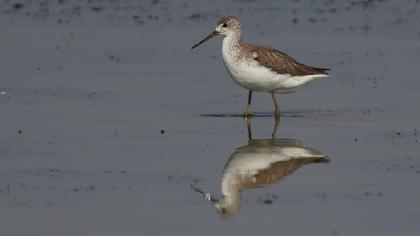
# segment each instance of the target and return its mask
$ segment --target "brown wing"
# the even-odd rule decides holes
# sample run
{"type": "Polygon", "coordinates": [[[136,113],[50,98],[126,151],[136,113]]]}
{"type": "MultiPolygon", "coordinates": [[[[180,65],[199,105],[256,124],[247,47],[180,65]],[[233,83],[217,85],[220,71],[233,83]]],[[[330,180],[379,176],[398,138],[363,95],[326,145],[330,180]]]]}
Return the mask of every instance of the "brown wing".
{"type": "Polygon", "coordinates": [[[247,44],[243,45],[247,48],[251,56],[263,66],[267,67],[276,72],[280,74],[289,74],[293,76],[299,76],[319,74],[327,74],[328,68],[321,68],[313,67],[302,64],[298,62],[294,59],[286,54],[275,49],[265,47],[257,45],[247,44]]]}

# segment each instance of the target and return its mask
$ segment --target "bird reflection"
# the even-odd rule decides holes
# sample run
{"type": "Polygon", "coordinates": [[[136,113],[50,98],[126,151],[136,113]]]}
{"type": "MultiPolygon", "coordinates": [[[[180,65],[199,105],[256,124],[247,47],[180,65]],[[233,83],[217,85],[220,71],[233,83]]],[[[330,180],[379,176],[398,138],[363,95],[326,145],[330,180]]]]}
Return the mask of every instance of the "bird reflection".
{"type": "Polygon", "coordinates": [[[251,124],[249,119],[247,122],[248,130],[248,144],[244,146],[236,148],[224,166],[221,184],[221,189],[223,196],[221,199],[214,198],[212,194],[204,192],[198,188],[191,185],[192,189],[201,194],[208,200],[212,202],[217,213],[226,218],[232,217],[239,212],[240,206],[241,194],[242,190],[250,188],[259,188],[274,183],[283,179],[304,165],[315,163],[328,163],[329,161],[324,154],[319,151],[312,148],[304,147],[299,140],[287,138],[275,138],[278,125],[277,119],[274,125],[272,136],[270,139],[252,139],[251,124]]]}

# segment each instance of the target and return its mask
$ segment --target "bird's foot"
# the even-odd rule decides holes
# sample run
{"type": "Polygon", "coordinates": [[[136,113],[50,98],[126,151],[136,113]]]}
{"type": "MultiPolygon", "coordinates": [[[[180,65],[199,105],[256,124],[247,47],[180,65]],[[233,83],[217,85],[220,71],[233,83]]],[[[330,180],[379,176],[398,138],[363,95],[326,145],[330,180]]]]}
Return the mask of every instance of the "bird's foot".
{"type": "Polygon", "coordinates": [[[250,106],[247,106],[245,110],[242,115],[244,118],[250,118],[252,116],[252,112],[250,106]]]}

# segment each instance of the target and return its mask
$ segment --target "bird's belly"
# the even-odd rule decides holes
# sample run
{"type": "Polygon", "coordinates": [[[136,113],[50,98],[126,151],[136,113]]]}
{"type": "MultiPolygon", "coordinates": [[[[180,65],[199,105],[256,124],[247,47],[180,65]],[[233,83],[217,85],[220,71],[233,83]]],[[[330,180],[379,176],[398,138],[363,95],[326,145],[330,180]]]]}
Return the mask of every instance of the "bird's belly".
{"type": "Polygon", "coordinates": [[[278,74],[264,67],[254,63],[241,62],[239,63],[225,63],[230,75],[235,82],[241,86],[247,89],[255,91],[266,92],[270,92],[276,89],[281,88],[288,88],[288,80],[292,77],[288,74],[283,74],[285,75],[278,74]]]}
{"type": "Polygon", "coordinates": [[[279,74],[272,71],[260,65],[251,64],[243,63],[237,63],[233,65],[226,64],[229,73],[234,81],[241,86],[249,90],[263,92],[286,93],[290,93],[294,92],[304,85],[311,81],[320,78],[327,77],[329,76],[324,74],[320,74],[301,76],[292,76],[289,74],[279,74]]]}

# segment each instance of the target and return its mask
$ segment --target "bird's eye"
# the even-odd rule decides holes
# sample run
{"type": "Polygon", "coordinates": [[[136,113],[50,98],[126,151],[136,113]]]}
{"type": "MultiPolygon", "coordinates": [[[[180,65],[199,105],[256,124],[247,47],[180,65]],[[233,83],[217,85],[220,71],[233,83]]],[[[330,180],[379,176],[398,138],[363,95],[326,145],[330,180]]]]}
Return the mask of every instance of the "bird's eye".
{"type": "Polygon", "coordinates": [[[227,27],[227,23],[223,23],[222,27],[223,25],[223,27],[227,27]]]}

